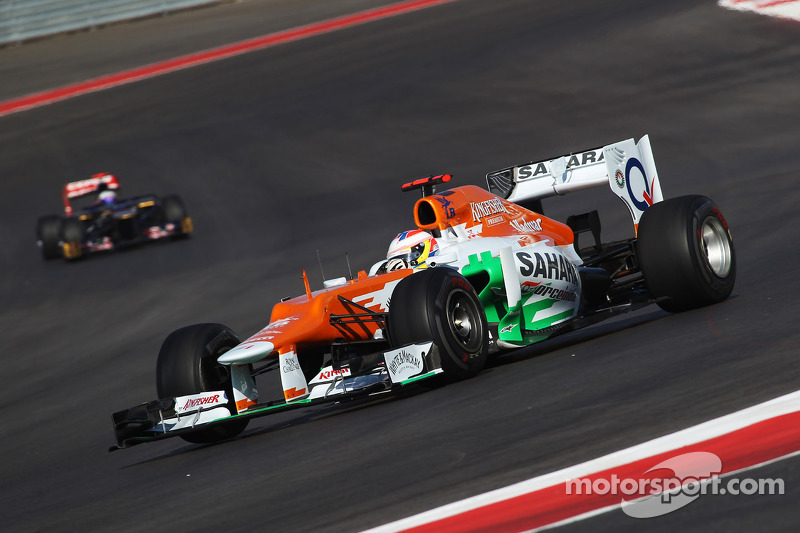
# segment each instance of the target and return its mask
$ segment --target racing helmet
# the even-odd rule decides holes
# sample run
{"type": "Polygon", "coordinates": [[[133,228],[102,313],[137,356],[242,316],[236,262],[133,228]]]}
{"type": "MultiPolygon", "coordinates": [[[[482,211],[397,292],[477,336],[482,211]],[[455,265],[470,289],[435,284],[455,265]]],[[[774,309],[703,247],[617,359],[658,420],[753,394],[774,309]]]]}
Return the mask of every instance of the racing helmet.
{"type": "Polygon", "coordinates": [[[99,202],[105,205],[108,205],[114,203],[116,199],[116,192],[109,189],[107,189],[100,192],[98,196],[99,202]]]}
{"type": "Polygon", "coordinates": [[[427,260],[438,253],[439,249],[437,242],[433,236],[425,231],[417,230],[411,230],[398,234],[391,243],[387,253],[387,260],[403,260],[409,268],[427,268],[427,260]]]}

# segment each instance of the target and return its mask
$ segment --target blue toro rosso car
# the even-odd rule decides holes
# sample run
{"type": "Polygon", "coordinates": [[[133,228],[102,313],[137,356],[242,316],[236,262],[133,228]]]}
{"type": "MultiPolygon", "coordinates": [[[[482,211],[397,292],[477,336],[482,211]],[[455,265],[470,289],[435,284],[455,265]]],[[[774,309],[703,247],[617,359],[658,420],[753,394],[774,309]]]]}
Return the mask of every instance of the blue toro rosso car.
{"type": "Polygon", "coordinates": [[[37,220],[37,243],[45,260],[63,258],[68,261],[78,259],[89,253],[100,251],[108,251],[166,238],[181,238],[190,235],[193,230],[192,222],[180,197],[176,195],[170,195],[159,198],[153,194],[121,199],[116,196],[121,184],[113,174],[99,173],[88,179],[68,183],[64,186],[63,197],[65,215],[46,215],[37,220]],[[81,199],[82,206],[73,206],[71,202],[81,199]]]}

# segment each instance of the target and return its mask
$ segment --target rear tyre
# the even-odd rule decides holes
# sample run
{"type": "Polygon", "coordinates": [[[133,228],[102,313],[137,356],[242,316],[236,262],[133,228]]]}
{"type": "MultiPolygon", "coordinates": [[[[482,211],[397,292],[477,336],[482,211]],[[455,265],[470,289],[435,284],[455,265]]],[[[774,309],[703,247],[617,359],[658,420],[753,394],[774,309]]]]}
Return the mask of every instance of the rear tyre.
{"type": "MultiPolygon", "coordinates": [[[[241,343],[234,332],[221,324],[206,323],[188,326],[175,331],[168,336],[163,343],[158,356],[156,374],[156,382],[158,398],[167,398],[211,391],[224,390],[232,403],[233,395],[229,368],[216,362],[220,354],[241,343]]],[[[220,423],[180,436],[185,440],[192,443],[212,443],[231,438],[241,433],[247,427],[248,419],[237,419],[227,423],[220,423]]],[[[236,414],[235,406],[231,403],[229,408],[232,415],[236,414]]]]}
{"type": "Polygon", "coordinates": [[[161,202],[161,206],[164,216],[166,222],[174,224],[176,228],[175,238],[181,238],[186,237],[191,233],[193,229],[191,220],[181,198],[177,195],[169,195],[162,198],[161,202]]]}
{"type": "Polygon", "coordinates": [[[82,246],[85,239],[85,232],[83,224],[77,217],[71,217],[63,220],[61,228],[62,255],[67,260],[72,260],[79,259],[83,254],[82,246]]]}
{"type": "Polygon", "coordinates": [[[42,255],[45,260],[50,260],[58,258],[62,256],[62,250],[60,245],[62,217],[55,215],[49,215],[38,218],[37,225],[37,239],[41,244],[42,255]]]}
{"type": "Polygon", "coordinates": [[[413,343],[433,341],[438,349],[446,381],[457,381],[472,377],[482,370],[487,360],[489,335],[486,317],[477,295],[468,281],[454,270],[442,266],[423,271],[404,278],[393,291],[387,326],[392,345],[398,347],[413,343]]]}
{"type": "Polygon", "coordinates": [[[651,205],[643,214],[638,227],[637,256],[646,285],[651,295],[662,309],[672,312],[680,312],[720,302],[726,299],[732,292],[736,275],[736,260],[732,238],[726,221],[720,210],[712,200],[704,196],[690,195],[671,199],[651,205]]]}

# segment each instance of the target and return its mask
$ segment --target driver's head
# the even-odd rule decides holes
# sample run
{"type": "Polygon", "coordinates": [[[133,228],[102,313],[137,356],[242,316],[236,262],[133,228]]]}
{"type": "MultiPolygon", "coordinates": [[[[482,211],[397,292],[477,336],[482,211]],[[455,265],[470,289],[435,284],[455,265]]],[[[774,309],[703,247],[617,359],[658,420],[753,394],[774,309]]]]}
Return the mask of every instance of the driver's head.
{"type": "Polygon", "coordinates": [[[102,204],[107,205],[114,203],[116,199],[116,193],[111,190],[107,189],[100,192],[98,196],[98,199],[102,204]]]}
{"type": "Polygon", "coordinates": [[[438,245],[434,237],[430,234],[424,231],[418,230],[410,230],[397,235],[390,245],[387,255],[387,259],[392,260],[403,260],[409,268],[427,268],[427,262],[429,258],[437,254],[439,249],[438,245]]]}

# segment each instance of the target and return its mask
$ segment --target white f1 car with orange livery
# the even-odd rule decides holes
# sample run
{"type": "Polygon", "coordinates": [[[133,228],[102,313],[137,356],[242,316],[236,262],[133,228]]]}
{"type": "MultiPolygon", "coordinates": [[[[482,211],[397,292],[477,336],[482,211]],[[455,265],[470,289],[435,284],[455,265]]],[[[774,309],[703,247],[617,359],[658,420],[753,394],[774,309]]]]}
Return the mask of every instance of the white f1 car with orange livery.
{"type": "Polygon", "coordinates": [[[163,343],[157,360],[157,399],[113,414],[116,449],[177,435],[190,442],[205,443],[228,439],[242,432],[251,418],[297,407],[390,391],[421,380],[453,381],[475,376],[493,353],[526,346],[653,302],[668,311],[679,312],[719,302],[731,295],[736,271],[734,247],[726,219],[711,199],[693,195],[664,200],[647,135],[637,143],[631,139],[588,151],[498,170],[487,175],[488,190],[470,185],[435,191],[451,179],[448,175],[426,178],[403,185],[404,190],[422,189],[422,196],[413,207],[416,229],[400,233],[391,244],[387,257],[353,279],[327,280],[323,289],[312,292],[306,280],[306,294],[275,304],[269,325],[242,342],[230,328],[217,324],[197,324],[174,331],[163,343]],[[607,186],[630,210],[636,237],[613,242],[601,242],[597,211],[569,217],[566,225],[543,216],[540,199],[594,186],[607,186]],[[267,399],[260,397],[256,377],[270,372],[279,374],[283,397],[267,399]],[[588,232],[594,239],[587,247],[577,247],[577,237],[588,232]]]}

